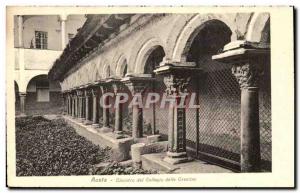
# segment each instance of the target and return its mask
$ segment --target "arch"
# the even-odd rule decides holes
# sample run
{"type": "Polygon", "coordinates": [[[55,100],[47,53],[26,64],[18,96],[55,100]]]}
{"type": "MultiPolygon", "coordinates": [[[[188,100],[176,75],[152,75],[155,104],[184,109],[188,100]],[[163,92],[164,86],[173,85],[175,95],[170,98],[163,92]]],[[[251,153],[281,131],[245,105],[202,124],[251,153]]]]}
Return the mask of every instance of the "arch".
{"type": "Polygon", "coordinates": [[[134,64],[134,73],[144,73],[145,65],[146,65],[146,61],[149,56],[152,52],[154,50],[158,47],[161,46],[163,49],[164,47],[164,46],[163,42],[159,39],[155,37],[147,40],[145,42],[138,50],[136,57],[136,59],[133,64],[134,64]]]}
{"type": "Polygon", "coordinates": [[[171,45],[171,60],[175,62],[185,62],[186,60],[186,55],[188,50],[191,45],[191,43],[200,30],[207,25],[208,25],[213,22],[217,22],[224,26],[225,26],[230,30],[232,35],[232,33],[233,29],[229,26],[231,26],[229,20],[223,16],[222,15],[212,14],[208,14],[202,15],[196,14],[184,25],[178,36],[172,36],[172,39],[167,40],[169,41],[167,42],[174,45],[171,45]]]}
{"type": "Polygon", "coordinates": [[[108,62],[106,61],[108,60],[104,60],[100,66],[103,66],[102,71],[102,76],[103,78],[107,78],[112,75],[111,72],[110,66],[108,62]]]}
{"type": "Polygon", "coordinates": [[[246,39],[248,41],[255,42],[259,42],[264,41],[265,37],[264,36],[270,34],[265,34],[263,33],[270,29],[270,17],[269,13],[254,13],[254,14],[250,22],[247,30],[246,39]]]}
{"type": "Polygon", "coordinates": [[[26,92],[28,84],[29,84],[32,79],[38,76],[42,76],[43,75],[48,76],[47,72],[43,72],[39,71],[35,72],[33,71],[29,74],[27,74],[26,78],[25,76],[25,80],[24,84],[20,83],[22,84],[19,84],[19,91],[22,92],[26,92]]]}
{"type": "MultiPolygon", "coordinates": [[[[15,99],[15,103],[18,103],[19,99],[19,95],[18,97],[19,93],[19,87],[17,82],[15,79],[14,83],[14,87],[15,99]]],[[[17,105],[16,106],[17,108],[17,105]]]]}
{"type": "Polygon", "coordinates": [[[30,84],[34,81],[38,79],[42,79],[43,81],[47,81],[49,85],[50,80],[49,82],[48,75],[44,74],[40,74],[42,75],[33,76],[35,77],[31,78],[27,85],[26,90],[27,91],[28,91],[30,84]]]}
{"type": "Polygon", "coordinates": [[[117,64],[116,69],[116,76],[120,77],[124,77],[127,72],[127,68],[128,64],[127,65],[127,60],[124,55],[121,55],[118,60],[116,64],[117,64]]]}

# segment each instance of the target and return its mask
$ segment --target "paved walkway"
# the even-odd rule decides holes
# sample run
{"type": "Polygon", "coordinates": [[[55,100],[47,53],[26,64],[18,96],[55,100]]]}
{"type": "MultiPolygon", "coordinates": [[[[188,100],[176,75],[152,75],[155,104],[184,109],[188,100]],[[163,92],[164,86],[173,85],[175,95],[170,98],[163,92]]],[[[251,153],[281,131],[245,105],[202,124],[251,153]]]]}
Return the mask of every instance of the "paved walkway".
{"type": "Polygon", "coordinates": [[[147,160],[145,161],[147,162],[143,162],[143,164],[148,164],[147,169],[151,169],[149,167],[154,168],[152,169],[159,168],[164,168],[164,170],[169,170],[164,173],[234,173],[231,170],[223,168],[219,166],[215,165],[199,160],[192,160],[188,162],[174,165],[172,165],[162,160],[166,156],[166,152],[162,153],[158,153],[148,154],[143,155],[143,161],[147,160]]]}

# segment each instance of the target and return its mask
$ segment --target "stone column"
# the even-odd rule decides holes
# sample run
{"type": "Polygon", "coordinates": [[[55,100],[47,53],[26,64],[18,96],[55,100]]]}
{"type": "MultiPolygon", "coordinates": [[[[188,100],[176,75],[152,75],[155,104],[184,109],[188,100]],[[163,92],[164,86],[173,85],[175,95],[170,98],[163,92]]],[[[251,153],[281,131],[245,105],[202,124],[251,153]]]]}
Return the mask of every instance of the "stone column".
{"type": "Polygon", "coordinates": [[[61,43],[62,49],[63,51],[66,45],[66,24],[67,16],[65,15],[60,15],[61,31],[61,43]]]}
{"type": "Polygon", "coordinates": [[[90,88],[86,88],[85,93],[85,122],[83,122],[87,125],[93,124],[92,123],[90,119],[90,97],[92,93],[91,94],[91,90],[90,88]]]}
{"type": "Polygon", "coordinates": [[[25,109],[26,95],[28,93],[25,93],[19,92],[20,102],[20,106],[21,116],[24,116],[25,114],[25,109]]]}
{"type": "Polygon", "coordinates": [[[75,113],[75,117],[78,118],[78,111],[79,107],[78,109],[79,103],[79,97],[77,93],[77,91],[74,92],[76,92],[75,97],[75,105],[74,103],[75,109],[74,107],[75,113]]]}
{"type": "Polygon", "coordinates": [[[74,119],[75,118],[77,117],[77,97],[76,93],[73,93],[73,106],[72,111],[74,119]]]}
{"type": "Polygon", "coordinates": [[[166,86],[166,93],[173,102],[169,102],[168,127],[168,141],[169,143],[168,148],[167,155],[163,160],[171,164],[176,164],[185,162],[189,160],[187,156],[186,149],[186,110],[184,106],[178,105],[184,100],[182,104],[185,102],[187,94],[188,94],[187,87],[192,79],[202,70],[196,67],[195,63],[190,63],[180,64],[174,63],[172,64],[165,64],[157,69],[156,68],[155,73],[164,76],[164,82],[166,86]]]}
{"type": "MultiPolygon", "coordinates": [[[[150,74],[132,75],[128,74],[125,78],[122,79],[122,82],[124,82],[131,92],[133,96],[139,96],[143,97],[144,92],[146,89],[150,84],[153,79],[150,74]]],[[[133,120],[132,127],[132,137],[135,139],[144,137],[143,136],[143,108],[138,105],[133,105],[132,108],[132,116],[133,120]]]]}
{"type": "Polygon", "coordinates": [[[217,55],[213,56],[213,59],[222,62],[232,64],[232,72],[239,83],[241,91],[241,172],[260,172],[260,167],[261,156],[260,147],[260,137],[259,114],[259,78],[263,73],[263,66],[265,62],[269,62],[270,56],[270,51],[267,45],[262,46],[254,43],[243,41],[239,41],[235,42],[232,42],[226,45],[223,52],[217,55]]]}
{"type": "Polygon", "coordinates": [[[74,117],[75,117],[75,95],[73,92],[71,95],[71,116],[74,117]]]}
{"type": "Polygon", "coordinates": [[[78,117],[80,122],[84,122],[85,119],[84,114],[84,112],[83,114],[85,108],[84,103],[84,95],[83,97],[84,91],[83,93],[82,87],[81,89],[77,91],[77,94],[79,98],[78,99],[78,117]]]}
{"type": "Polygon", "coordinates": [[[68,93],[68,115],[71,115],[71,108],[72,102],[71,93],[68,93]]]}
{"type": "Polygon", "coordinates": [[[97,86],[93,86],[95,87],[92,87],[91,91],[93,100],[93,105],[92,122],[92,126],[96,128],[100,127],[99,126],[99,107],[98,103],[99,89],[97,86]]]}
{"type": "MultiPolygon", "coordinates": [[[[109,108],[103,106],[103,128],[110,128],[109,117],[109,108]]],[[[106,83],[102,83],[100,86],[100,87],[102,94],[103,95],[108,92],[108,85],[107,87],[106,83]]],[[[109,105],[109,97],[102,97],[102,103],[106,105],[109,105]]]]}
{"type": "Polygon", "coordinates": [[[66,102],[67,98],[66,97],[66,93],[63,93],[61,94],[62,100],[63,111],[62,114],[65,115],[67,111],[67,100],[66,102]]]}
{"type": "MultiPolygon", "coordinates": [[[[120,139],[120,138],[124,138],[123,131],[123,127],[122,104],[120,103],[116,104],[115,105],[115,123],[114,130],[115,138],[120,139]]],[[[120,83],[120,79],[113,78],[109,78],[106,82],[110,84],[111,84],[115,97],[115,103],[117,103],[116,99],[118,98],[116,97],[122,97],[121,95],[124,90],[124,86],[123,88],[121,81],[120,83]]]]}

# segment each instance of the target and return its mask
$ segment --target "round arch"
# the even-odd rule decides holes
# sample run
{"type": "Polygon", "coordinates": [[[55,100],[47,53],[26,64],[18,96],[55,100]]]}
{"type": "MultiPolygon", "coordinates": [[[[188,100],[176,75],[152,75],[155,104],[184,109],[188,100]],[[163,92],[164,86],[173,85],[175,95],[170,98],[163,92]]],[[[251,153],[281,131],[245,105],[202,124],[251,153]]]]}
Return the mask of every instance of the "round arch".
{"type": "Polygon", "coordinates": [[[112,75],[111,72],[110,66],[108,62],[106,62],[108,61],[104,59],[101,65],[99,66],[103,66],[102,71],[102,76],[103,78],[107,78],[111,76],[112,75]]]}
{"type": "Polygon", "coordinates": [[[153,50],[160,46],[163,48],[164,48],[164,46],[163,42],[159,39],[155,37],[153,38],[151,38],[145,41],[145,43],[141,46],[136,55],[136,59],[133,64],[134,64],[134,73],[144,73],[145,65],[146,65],[146,61],[153,50]]]}
{"type": "Polygon", "coordinates": [[[211,14],[201,15],[197,14],[192,16],[189,21],[182,27],[179,33],[179,35],[175,36],[173,35],[168,41],[171,45],[170,51],[171,53],[171,60],[175,62],[185,62],[186,60],[186,55],[195,37],[201,29],[212,22],[218,22],[223,25],[227,27],[231,32],[235,30],[233,30],[229,20],[221,15],[215,14],[211,14]]]}
{"type": "Polygon", "coordinates": [[[252,18],[250,22],[247,30],[246,39],[248,41],[254,42],[258,42],[265,41],[262,39],[266,38],[264,36],[270,34],[265,34],[263,33],[270,29],[270,17],[269,13],[255,13],[252,18]]]}
{"type": "Polygon", "coordinates": [[[20,86],[19,88],[20,92],[26,92],[28,85],[30,82],[32,80],[36,77],[40,76],[44,76],[48,77],[48,75],[45,71],[45,73],[38,73],[40,72],[35,73],[29,74],[31,75],[25,78],[25,83],[18,86],[20,86]],[[22,87],[23,84],[23,89],[22,87]]]}
{"type": "Polygon", "coordinates": [[[120,77],[124,77],[126,75],[127,71],[128,63],[127,65],[127,60],[124,55],[121,55],[118,60],[116,64],[117,64],[116,69],[116,76],[120,77]]]}
{"type": "Polygon", "coordinates": [[[40,74],[42,75],[38,75],[31,78],[27,85],[26,90],[27,92],[30,86],[33,81],[37,81],[39,78],[42,82],[43,80],[46,84],[47,81],[49,85],[50,80],[49,82],[48,75],[44,74],[40,74]]]}

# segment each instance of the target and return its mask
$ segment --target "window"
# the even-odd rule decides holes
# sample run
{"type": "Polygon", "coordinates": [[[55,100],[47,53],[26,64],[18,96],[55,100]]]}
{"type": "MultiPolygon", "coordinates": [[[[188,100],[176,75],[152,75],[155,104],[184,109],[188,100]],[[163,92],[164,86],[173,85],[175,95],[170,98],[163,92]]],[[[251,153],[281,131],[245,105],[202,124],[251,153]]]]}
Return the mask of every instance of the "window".
{"type": "Polygon", "coordinates": [[[41,80],[36,82],[37,96],[37,102],[49,102],[50,100],[49,82],[46,80],[41,80]]]}
{"type": "Polygon", "coordinates": [[[70,41],[74,38],[74,34],[68,33],[68,40],[70,41]]]}
{"type": "Polygon", "coordinates": [[[36,48],[39,49],[47,49],[47,41],[48,35],[47,37],[47,32],[39,31],[35,31],[35,40],[36,48]]]}
{"type": "Polygon", "coordinates": [[[49,93],[49,89],[47,88],[37,88],[37,102],[49,102],[50,100],[49,93]]]}

